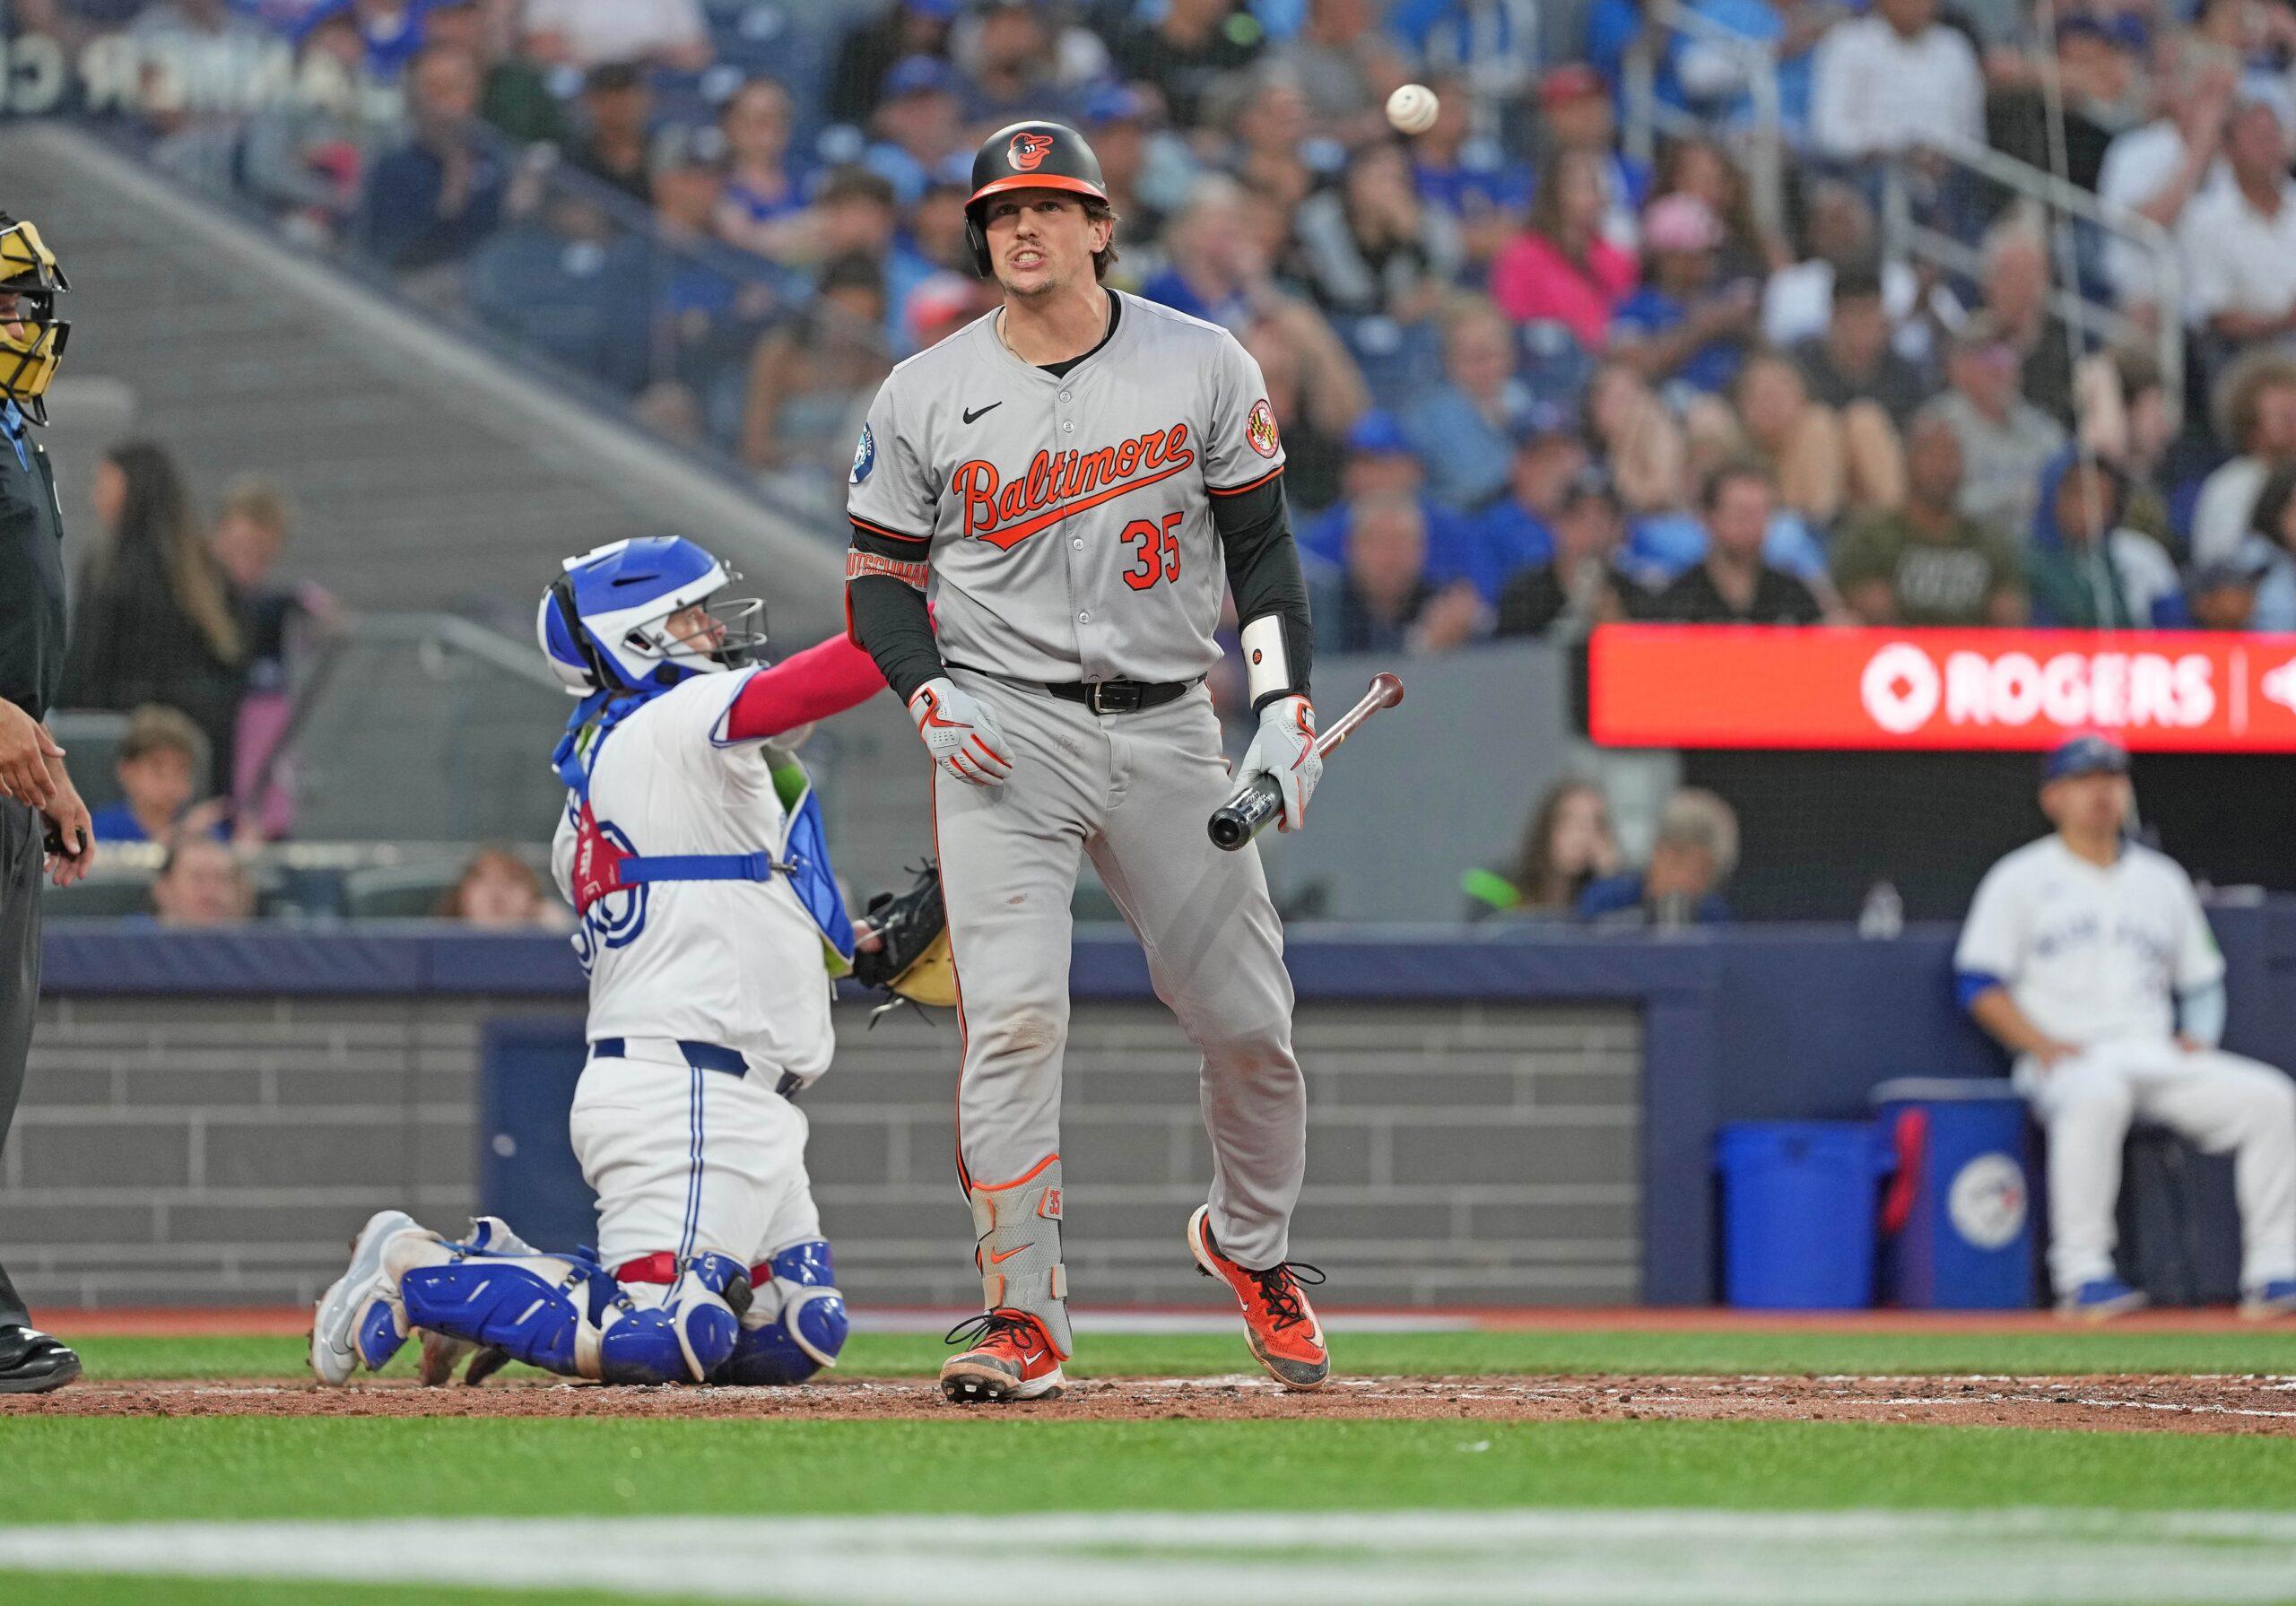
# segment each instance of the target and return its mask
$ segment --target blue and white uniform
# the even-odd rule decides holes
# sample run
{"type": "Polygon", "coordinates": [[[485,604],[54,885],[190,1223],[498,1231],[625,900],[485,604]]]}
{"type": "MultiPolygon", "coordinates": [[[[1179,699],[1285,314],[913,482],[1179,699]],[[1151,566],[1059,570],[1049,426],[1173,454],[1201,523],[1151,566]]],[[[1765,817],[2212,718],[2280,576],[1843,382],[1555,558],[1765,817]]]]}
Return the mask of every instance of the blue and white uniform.
{"type": "Polygon", "coordinates": [[[2051,1280],[2063,1297],[2112,1276],[2122,1146],[2132,1118],[2161,1123],[2208,1151],[2233,1153],[2243,1233],[2243,1287],[2257,1290],[2296,1277],[2296,1082],[2272,1066],[2215,1047],[2224,1024],[2223,963],[2188,875],[2170,858],[2129,843],[2109,866],[2091,862],[2052,836],[2007,855],[1980,883],[1955,952],[1958,984],[1964,1004],[1999,986],[2040,1032],[2079,1051],[2048,1067],[2030,1054],[2017,1059],[2014,1080],[2048,1130],[2051,1280]]]}
{"type": "Polygon", "coordinates": [[[690,542],[621,542],[570,561],[544,600],[537,627],[544,655],[581,702],[552,760],[570,789],[552,852],[555,881],[581,916],[573,942],[591,983],[587,1056],[570,1115],[571,1144],[599,1203],[596,1250],[537,1251],[491,1218],[453,1242],[391,1211],[374,1217],[354,1247],[352,1265],[319,1304],[311,1358],[322,1382],[380,1367],[414,1331],[425,1333],[426,1376],[439,1355],[483,1346],[559,1373],[609,1382],[792,1382],[834,1360],[847,1322],[804,1162],[808,1124],[796,1098],[829,1067],[832,978],[848,968],[855,939],[831,870],[818,804],[801,764],[773,739],[883,689],[873,662],[840,638],[765,670],[747,667],[748,637],[718,618],[696,634],[691,613],[735,577],[690,542]]]}

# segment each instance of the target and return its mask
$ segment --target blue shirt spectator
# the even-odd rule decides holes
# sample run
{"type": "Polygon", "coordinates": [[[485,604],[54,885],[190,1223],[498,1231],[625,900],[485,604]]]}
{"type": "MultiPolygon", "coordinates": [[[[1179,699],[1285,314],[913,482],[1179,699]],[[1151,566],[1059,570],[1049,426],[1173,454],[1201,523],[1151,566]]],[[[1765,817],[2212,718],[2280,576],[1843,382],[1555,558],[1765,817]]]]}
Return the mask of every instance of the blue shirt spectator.
{"type": "Polygon", "coordinates": [[[1590,472],[1596,473],[1606,499],[1613,497],[1607,480],[1592,468],[1582,438],[1558,420],[1548,419],[1523,436],[1510,455],[1508,493],[1487,508],[1480,522],[1479,535],[1487,569],[1495,577],[1496,589],[1485,595],[1495,605],[1507,583],[1524,570],[1552,562],[1556,547],[1552,523],[1575,483],[1590,472]]]}
{"type": "Polygon", "coordinates": [[[957,75],[948,64],[935,57],[918,56],[904,59],[889,73],[872,126],[876,136],[863,156],[863,163],[891,183],[898,204],[904,208],[914,204],[934,178],[960,165],[969,178],[971,150],[962,142],[957,75]]]}
{"type": "Polygon", "coordinates": [[[186,715],[175,708],[154,703],[139,706],[132,714],[114,761],[122,798],[91,814],[91,829],[96,841],[139,843],[162,839],[180,826],[223,838],[222,800],[194,804],[201,772],[209,765],[213,752],[205,737],[186,715]]]}
{"type": "Polygon", "coordinates": [[[455,261],[471,253],[500,222],[508,177],[503,161],[481,141],[476,115],[483,83],[478,62],[463,51],[438,46],[422,51],[407,73],[411,142],[385,156],[375,166],[364,197],[361,231],[371,252],[392,267],[412,270],[455,261]]]}
{"type": "Polygon", "coordinates": [[[1732,912],[1726,899],[1718,892],[1708,892],[1683,904],[1685,913],[1670,921],[1662,917],[1663,912],[1649,896],[1647,876],[1640,872],[1628,872],[1593,882],[1580,897],[1575,911],[1578,920],[1603,925],[1726,924],[1732,920],[1732,912]]]}
{"type": "Polygon", "coordinates": [[[1576,912],[1579,919],[1603,925],[1673,925],[1727,923],[1733,915],[1720,890],[1734,872],[1738,859],[1738,828],[1734,812],[1721,797],[1701,788],[1685,788],[1671,797],[1663,808],[1647,868],[1597,880],[1582,893],[1576,912]]]}
{"type": "Polygon", "coordinates": [[[1654,202],[1644,217],[1643,239],[1647,281],[1618,308],[1612,324],[1612,350],[1662,391],[1671,384],[1711,395],[1725,393],[1735,379],[1759,311],[1759,286],[1749,281],[1716,287],[1726,230],[1708,204],[1687,193],[1674,193],[1654,202]]]}
{"type": "Polygon", "coordinates": [[[1478,299],[1467,302],[1446,317],[1443,333],[1445,382],[1413,402],[1403,420],[1406,437],[1427,470],[1428,494],[1455,512],[1476,512],[1491,505],[1506,489],[1510,473],[1513,438],[1528,421],[1532,401],[1529,390],[1513,377],[1514,343],[1512,326],[1493,307],[1478,299]]]}
{"type": "Polygon", "coordinates": [[[378,5],[361,6],[356,0],[335,0],[307,10],[300,21],[291,25],[297,41],[335,16],[348,16],[357,29],[365,49],[367,70],[380,81],[396,82],[419,52],[424,42],[423,19],[435,0],[405,0],[397,9],[387,10],[378,5]]]}
{"type": "Polygon", "coordinates": [[[1423,572],[1431,587],[1439,588],[1459,579],[1473,580],[1479,591],[1503,582],[1491,580],[1489,554],[1474,520],[1440,506],[1424,492],[1425,472],[1399,422],[1390,414],[1375,408],[1366,412],[1347,435],[1346,444],[1351,455],[1343,476],[1344,499],[1300,528],[1297,536],[1303,550],[1334,566],[1344,565],[1353,516],[1350,504],[1367,496],[1401,493],[1418,505],[1424,531],[1423,572]]]}

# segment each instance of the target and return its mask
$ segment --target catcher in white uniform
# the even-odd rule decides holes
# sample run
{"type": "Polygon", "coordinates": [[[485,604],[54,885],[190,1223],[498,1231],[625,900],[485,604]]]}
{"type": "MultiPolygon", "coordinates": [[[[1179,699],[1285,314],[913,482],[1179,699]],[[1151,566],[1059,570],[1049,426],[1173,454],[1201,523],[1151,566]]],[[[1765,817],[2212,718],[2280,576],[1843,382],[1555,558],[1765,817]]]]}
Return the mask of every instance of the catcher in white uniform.
{"type": "Polygon", "coordinates": [[[589,1053],[570,1113],[572,1145],[599,1202],[597,1251],[538,1251],[490,1217],[453,1242],[392,1210],[373,1217],[353,1245],[352,1265],[317,1305],[312,1367],[327,1385],[382,1367],[414,1332],[423,1333],[425,1381],[442,1381],[474,1350],[473,1378],[507,1359],[605,1383],[793,1383],[833,1362],[848,1326],[804,1163],[807,1121],[795,1100],[830,1063],[831,979],[849,967],[856,938],[831,871],[818,805],[801,766],[774,738],[863,701],[884,685],[872,660],[840,637],[768,668],[750,668],[755,600],[712,610],[711,600],[735,576],[692,542],[665,538],[616,543],[569,562],[543,601],[537,627],[545,656],[580,702],[552,759],[570,792],[552,854],[558,883],[582,916],[574,942],[591,982],[589,1053]]]}
{"type": "Polygon", "coordinates": [[[2048,756],[2040,799],[2057,833],[2005,856],[1980,884],[1956,951],[1957,989],[1977,1022],[2017,1055],[2013,1077],[2048,1131],[2051,1277],[2064,1314],[2101,1319],[2142,1307],[2145,1297],[2116,1276],[2112,1257],[2123,1141],[2133,1117],[2160,1123],[2210,1151],[2233,1153],[2243,1240],[2241,1312],[2257,1319],[2296,1312],[2296,1083],[2277,1069],[2218,1048],[2226,1019],[2225,969],[2188,875],[2170,859],[2122,838],[2132,803],[2126,751],[2103,736],[2073,738],[2048,756]]]}

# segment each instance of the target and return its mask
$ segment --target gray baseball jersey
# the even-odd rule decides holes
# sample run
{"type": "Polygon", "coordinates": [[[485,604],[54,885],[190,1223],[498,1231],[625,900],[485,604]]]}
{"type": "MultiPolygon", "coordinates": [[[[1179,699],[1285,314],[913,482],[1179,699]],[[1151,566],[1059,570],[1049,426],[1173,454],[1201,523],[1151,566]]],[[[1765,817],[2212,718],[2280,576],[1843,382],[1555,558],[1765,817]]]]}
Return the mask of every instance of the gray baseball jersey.
{"type": "Polygon", "coordinates": [[[849,517],[876,538],[849,570],[926,585],[936,605],[937,647],[955,681],[995,715],[1013,765],[1003,785],[986,790],[933,769],[937,849],[960,996],[959,1170],[972,1207],[986,1305],[1031,1311],[1065,1356],[1071,1349],[1060,1243],[1059,1114],[1075,877],[1088,856],[1146,951],[1156,990],[1203,1056],[1202,1099],[1212,1153],[1211,1228],[1224,1252],[1255,1269],[1283,1263],[1305,1163],[1305,1083],[1291,1046],[1292,993],[1257,847],[1222,854],[1208,841],[1207,817],[1233,790],[1209,692],[1200,685],[1154,708],[1102,714],[1049,694],[1043,682],[1194,681],[1212,667],[1226,569],[1212,499],[1252,490],[1282,471],[1283,453],[1257,362],[1222,328],[1126,295],[1109,341],[1060,377],[1022,361],[985,317],[894,369],[874,401],[853,466],[849,517]],[[930,565],[887,555],[902,542],[930,565]]]}
{"type": "Polygon", "coordinates": [[[1226,581],[1211,499],[1250,490],[1281,470],[1284,457],[1257,363],[1225,329],[1127,294],[1109,342],[1062,378],[1022,361],[997,335],[994,312],[899,365],[884,381],[868,415],[851,470],[848,513],[856,525],[917,545],[929,561],[939,642],[948,662],[1036,681],[1191,680],[1206,673],[1220,655],[1213,638],[1226,581]]]}

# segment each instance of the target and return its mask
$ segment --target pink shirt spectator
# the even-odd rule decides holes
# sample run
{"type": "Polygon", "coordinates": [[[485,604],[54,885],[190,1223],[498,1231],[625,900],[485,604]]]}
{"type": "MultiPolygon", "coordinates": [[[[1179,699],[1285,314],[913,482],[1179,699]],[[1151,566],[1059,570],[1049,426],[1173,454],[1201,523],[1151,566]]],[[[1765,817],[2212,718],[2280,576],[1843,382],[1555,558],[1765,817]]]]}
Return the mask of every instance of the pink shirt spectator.
{"type": "Polygon", "coordinates": [[[1545,237],[1528,230],[1515,237],[1495,258],[1492,273],[1492,299],[1515,323],[1551,319],[1569,326],[1586,351],[1599,352],[1605,348],[1612,314],[1635,287],[1639,273],[1633,256],[1599,237],[1588,242],[1583,263],[1574,261],[1545,237]]]}

